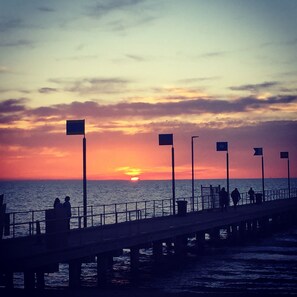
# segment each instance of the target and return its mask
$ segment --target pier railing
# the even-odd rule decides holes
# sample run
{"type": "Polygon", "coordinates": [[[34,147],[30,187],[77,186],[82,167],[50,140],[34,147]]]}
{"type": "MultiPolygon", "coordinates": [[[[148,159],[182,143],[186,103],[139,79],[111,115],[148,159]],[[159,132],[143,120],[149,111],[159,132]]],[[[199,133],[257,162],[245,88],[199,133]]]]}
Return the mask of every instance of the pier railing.
{"type": "MultiPolygon", "coordinates": [[[[157,217],[168,216],[173,214],[172,199],[164,199],[160,200],[151,200],[131,202],[100,205],[92,205],[87,207],[87,227],[93,227],[120,223],[157,217]]],[[[48,226],[52,223],[56,224],[63,223],[59,217],[59,220],[51,219],[46,219],[46,212],[48,209],[35,210],[16,212],[11,212],[6,214],[4,225],[4,238],[12,238],[26,236],[31,236],[46,233],[48,226]]],[[[213,195],[207,195],[205,196],[198,196],[194,197],[194,206],[192,206],[192,197],[185,197],[177,198],[177,205],[179,201],[187,201],[186,208],[186,212],[211,211],[220,207],[218,197],[213,195]]],[[[254,203],[264,203],[267,201],[292,198],[297,198],[297,188],[289,189],[271,190],[266,190],[265,195],[261,197],[261,201],[254,201],[254,203]]],[[[70,229],[78,229],[83,228],[83,206],[72,207],[72,216],[70,222],[70,229]]],[[[247,193],[240,193],[241,198],[237,205],[245,205],[253,203],[247,193]]],[[[232,206],[232,199],[230,199],[230,206],[232,206]]],[[[261,196],[262,193],[255,193],[257,194],[261,196]]],[[[67,220],[65,217],[62,221],[67,220]]],[[[179,210],[177,207],[177,215],[179,210]]]]}

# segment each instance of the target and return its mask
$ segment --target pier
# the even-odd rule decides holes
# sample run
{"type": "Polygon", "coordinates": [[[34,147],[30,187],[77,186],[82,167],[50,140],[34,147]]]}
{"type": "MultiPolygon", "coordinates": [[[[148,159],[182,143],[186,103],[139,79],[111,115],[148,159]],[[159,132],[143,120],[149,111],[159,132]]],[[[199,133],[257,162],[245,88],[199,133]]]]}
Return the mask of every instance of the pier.
{"type": "Polygon", "coordinates": [[[4,221],[4,234],[0,244],[0,272],[6,288],[13,288],[13,273],[18,272],[24,272],[24,289],[44,288],[44,273],[51,273],[59,270],[59,263],[69,263],[69,287],[80,287],[82,263],[90,261],[97,261],[97,275],[99,285],[105,282],[108,276],[107,271],[112,268],[114,256],[119,255],[123,249],[130,249],[130,263],[132,272],[137,272],[139,264],[139,249],[144,248],[152,248],[153,254],[153,261],[159,261],[163,256],[164,245],[170,245],[174,251],[175,257],[185,257],[187,253],[187,241],[194,237],[197,250],[204,248],[206,241],[211,242],[215,247],[225,241],[232,243],[240,243],[251,237],[270,233],[297,223],[297,189],[291,189],[290,199],[286,191],[266,191],[265,200],[257,203],[250,203],[247,195],[242,195],[239,205],[235,208],[231,204],[225,212],[218,208],[213,196],[200,198],[195,205],[190,205],[186,198],[177,200],[177,213],[173,216],[171,200],[148,201],[119,204],[101,207],[102,212],[97,212],[95,208],[90,208],[87,217],[88,227],[83,228],[81,222],[84,218],[79,208],[73,213],[71,230],[67,230],[62,227],[58,229],[50,229],[57,223],[61,224],[50,217],[51,210],[27,212],[31,218],[27,221],[20,222],[16,221],[17,212],[9,214],[9,225],[4,221]],[[220,236],[223,230],[227,236],[220,236]],[[18,227],[23,227],[22,232],[18,231],[18,227]]]}

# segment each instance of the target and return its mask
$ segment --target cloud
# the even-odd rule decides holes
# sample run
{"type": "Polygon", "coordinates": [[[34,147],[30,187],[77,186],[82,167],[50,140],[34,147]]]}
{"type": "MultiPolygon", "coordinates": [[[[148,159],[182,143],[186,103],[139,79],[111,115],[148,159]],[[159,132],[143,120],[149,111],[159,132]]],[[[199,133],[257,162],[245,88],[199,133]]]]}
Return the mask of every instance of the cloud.
{"type": "Polygon", "coordinates": [[[37,8],[39,9],[38,10],[42,12],[49,13],[55,12],[56,10],[50,7],[46,6],[41,6],[37,8]]]}
{"type": "Polygon", "coordinates": [[[297,88],[286,88],[284,87],[280,89],[281,92],[286,93],[293,93],[291,92],[296,93],[297,92],[297,88]]]}
{"type": "Polygon", "coordinates": [[[14,122],[22,119],[26,114],[27,109],[26,104],[28,100],[24,98],[20,98],[18,99],[10,99],[0,102],[0,124],[8,125],[13,123],[14,122]]]}
{"type": "Polygon", "coordinates": [[[21,40],[11,41],[0,41],[0,47],[32,47],[34,46],[34,42],[29,40],[23,39],[19,39],[21,40]]]}
{"type": "Polygon", "coordinates": [[[125,10],[130,10],[134,7],[144,2],[144,0],[116,0],[106,1],[102,0],[100,1],[96,1],[98,2],[93,5],[88,7],[88,15],[92,16],[93,17],[101,17],[116,11],[125,10]]]}
{"type": "Polygon", "coordinates": [[[39,91],[38,89],[39,93],[48,94],[53,93],[58,91],[59,90],[55,88],[43,87],[44,88],[40,88],[39,91]]]}
{"type": "Polygon", "coordinates": [[[272,88],[272,87],[277,86],[281,83],[274,81],[271,82],[265,82],[258,84],[249,84],[238,86],[231,86],[230,89],[234,91],[245,91],[256,92],[261,91],[272,88]]]}
{"type": "Polygon", "coordinates": [[[297,43],[297,37],[294,37],[290,38],[285,41],[273,41],[267,42],[260,44],[260,47],[265,48],[265,47],[276,46],[285,46],[283,45],[290,46],[295,46],[297,43]]]}
{"type": "MultiPolygon", "coordinates": [[[[274,112],[278,112],[278,118],[280,115],[278,110],[285,105],[287,110],[291,104],[297,103],[297,95],[293,96],[276,96],[265,99],[259,99],[255,97],[243,97],[233,101],[225,100],[200,98],[185,100],[154,103],[138,102],[121,102],[116,104],[102,105],[95,101],[75,102],[68,104],[59,104],[34,108],[30,108],[26,106],[27,102],[26,99],[10,99],[2,102],[0,106],[3,115],[15,112],[19,112],[19,119],[26,118],[38,119],[38,121],[47,121],[50,117],[61,121],[67,118],[84,118],[88,117],[91,121],[108,125],[114,122],[114,127],[123,127],[133,123],[133,130],[139,126],[143,125],[143,121],[162,121],[170,119],[180,121],[186,116],[189,116],[188,121],[195,119],[199,116],[199,122],[207,124],[217,122],[217,128],[223,128],[227,126],[240,126],[244,125],[244,121],[265,121],[263,113],[260,118],[258,112],[260,110],[274,112]],[[244,113],[248,114],[248,119],[244,117],[244,113]],[[209,116],[213,114],[211,121],[209,116]]],[[[4,119],[9,120],[9,118],[4,119]]]]}
{"type": "MultiPolygon", "coordinates": [[[[100,132],[100,138],[107,146],[115,141],[119,143],[114,147],[130,146],[133,139],[143,146],[153,145],[155,139],[157,145],[156,134],[161,133],[174,133],[176,144],[179,148],[179,155],[185,154],[187,147],[180,147],[183,143],[187,143],[191,135],[199,135],[200,142],[201,159],[209,158],[208,152],[213,149],[215,141],[222,139],[229,141],[233,152],[250,149],[254,146],[264,146],[270,150],[270,146],[284,149],[297,147],[297,140],[295,136],[297,127],[297,120],[266,120],[261,112],[259,118],[251,118],[253,111],[257,111],[261,108],[265,110],[284,104],[288,105],[297,103],[297,96],[276,96],[263,100],[252,97],[242,98],[232,101],[222,100],[219,106],[216,106],[220,100],[197,98],[196,100],[150,104],[141,102],[135,103],[124,102],[116,104],[103,105],[94,101],[76,102],[39,107],[29,107],[30,100],[23,98],[10,99],[0,102],[0,142],[6,146],[32,147],[41,152],[40,147],[55,148],[59,151],[61,147],[71,146],[71,138],[65,143],[65,120],[86,118],[88,137],[96,141],[100,132]],[[242,113],[246,112],[246,116],[242,113]]],[[[138,168],[138,164],[129,164],[124,162],[115,167],[128,166],[138,168]]]]}
{"type": "Polygon", "coordinates": [[[64,60],[72,61],[76,61],[89,60],[96,59],[99,57],[96,55],[77,55],[75,56],[71,56],[63,58],[57,58],[56,61],[66,61],[64,60]]]}
{"type": "Polygon", "coordinates": [[[143,171],[139,168],[132,167],[128,166],[122,166],[124,167],[119,167],[114,170],[118,172],[123,172],[125,174],[129,176],[136,176],[141,174],[142,172],[143,171]]]}
{"type": "Polygon", "coordinates": [[[224,51],[218,51],[216,52],[210,52],[199,55],[198,57],[203,58],[218,58],[226,55],[228,53],[224,51]]]}
{"type": "Polygon", "coordinates": [[[142,62],[147,60],[143,57],[138,55],[128,54],[124,56],[126,56],[128,59],[138,62],[142,62]]]}
{"type": "Polygon", "coordinates": [[[152,16],[144,16],[137,14],[136,15],[136,16],[132,18],[133,17],[122,18],[124,19],[117,19],[107,23],[106,25],[113,31],[116,32],[123,33],[125,30],[133,28],[138,28],[141,26],[151,22],[157,19],[156,17],[152,16]]]}
{"type": "Polygon", "coordinates": [[[186,84],[199,83],[207,81],[212,81],[221,79],[221,77],[217,76],[213,76],[211,77],[204,77],[192,78],[182,79],[178,80],[178,83],[186,84]]]}
{"type": "Polygon", "coordinates": [[[11,72],[8,67],[0,65],[0,74],[2,74],[11,73],[11,72]]]}
{"type": "Polygon", "coordinates": [[[104,27],[114,32],[123,33],[128,29],[135,28],[140,28],[138,27],[151,22],[156,19],[156,13],[160,13],[161,5],[155,6],[155,4],[149,1],[145,0],[115,0],[107,1],[101,0],[92,5],[86,6],[85,15],[95,20],[103,21],[100,26],[101,30],[104,27]]]}
{"type": "Polygon", "coordinates": [[[8,32],[14,29],[17,29],[23,27],[23,21],[19,18],[2,18],[0,21],[0,32],[5,33],[3,32],[8,32]]]}
{"type": "Polygon", "coordinates": [[[28,108],[25,107],[25,105],[28,101],[28,100],[24,98],[20,98],[18,99],[9,99],[2,102],[0,102],[0,109],[1,113],[12,113],[17,112],[24,111],[28,108]]]}
{"type": "Polygon", "coordinates": [[[50,79],[50,81],[62,86],[65,91],[77,93],[81,95],[90,94],[108,94],[121,93],[126,90],[126,87],[130,81],[122,78],[118,78],[85,78],[78,80],[70,80],[50,79]]]}

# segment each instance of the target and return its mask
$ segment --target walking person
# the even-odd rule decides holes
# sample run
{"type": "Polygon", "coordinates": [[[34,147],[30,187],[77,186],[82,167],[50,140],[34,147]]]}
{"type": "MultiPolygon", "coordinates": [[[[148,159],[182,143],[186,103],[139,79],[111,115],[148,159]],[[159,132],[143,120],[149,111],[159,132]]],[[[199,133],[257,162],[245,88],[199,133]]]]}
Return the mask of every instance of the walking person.
{"type": "Polygon", "coordinates": [[[72,216],[71,210],[70,197],[68,196],[66,196],[64,200],[63,207],[65,209],[67,221],[67,229],[70,230],[70,224],[71,214],[72,216]]]}
{"type": "Polygon", "coordinates": [[[240,198],[240,194],[237,188],[236,188],[231,192],[231,196],[233,203],[235,210],[238,202],[239,202],[240,198]]]}
{"type": "Polygon", "coordinates": [[[253,189],[251,188],[253,187],[251,187],[248,192],[250,201],[250,203],[254,203],[255,201],[255,193],[253,189]]]}

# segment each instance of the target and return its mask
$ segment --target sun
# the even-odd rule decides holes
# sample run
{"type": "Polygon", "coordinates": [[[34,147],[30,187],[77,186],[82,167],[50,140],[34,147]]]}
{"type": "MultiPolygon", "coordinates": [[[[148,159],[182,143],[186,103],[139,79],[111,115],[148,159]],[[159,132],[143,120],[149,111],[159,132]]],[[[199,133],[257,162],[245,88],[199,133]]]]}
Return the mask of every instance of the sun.
{"type": "Polygon", "coordinates": [[[139,177],[137,176],[133,176],[133,178],[132,176],[130,180],[136,182],[134,181],[139,181],[139,177]]]}

